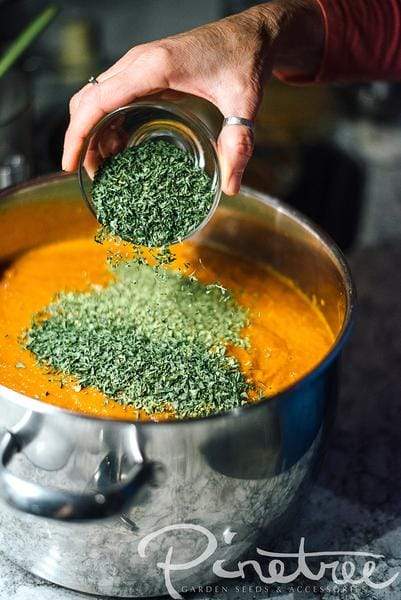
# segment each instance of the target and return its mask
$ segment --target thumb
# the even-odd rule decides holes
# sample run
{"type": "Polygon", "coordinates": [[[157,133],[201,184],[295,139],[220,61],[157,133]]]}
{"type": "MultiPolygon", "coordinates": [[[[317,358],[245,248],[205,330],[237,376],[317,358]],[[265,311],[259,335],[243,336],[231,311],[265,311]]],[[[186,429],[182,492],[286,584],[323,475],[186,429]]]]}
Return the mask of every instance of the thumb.
{"type": "Polygon", "coordinates": [[[253,131],[249,127],[242,125],[225,125],[219,136],[217,143],[222,172],[222,189],[225,194],[230,195],[234,195],[239,191],[243,173],[247,164],[253,153],[254,141],[253,131]]]}

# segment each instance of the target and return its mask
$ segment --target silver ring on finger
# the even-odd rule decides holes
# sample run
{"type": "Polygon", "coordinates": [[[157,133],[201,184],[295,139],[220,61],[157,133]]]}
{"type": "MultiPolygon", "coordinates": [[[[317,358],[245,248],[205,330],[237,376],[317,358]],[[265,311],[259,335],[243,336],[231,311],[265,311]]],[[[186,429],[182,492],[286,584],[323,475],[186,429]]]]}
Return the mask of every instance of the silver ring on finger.
{"type": "Polygon", "coordinates": [[[224,118],[223,123],[223,127],[228,126],[236,125],[240,125],[244,126],[248,128],[253,132],[254,132],[254,121],[252,120],[241,117],[233,116],[229,116],[224,118]]]}

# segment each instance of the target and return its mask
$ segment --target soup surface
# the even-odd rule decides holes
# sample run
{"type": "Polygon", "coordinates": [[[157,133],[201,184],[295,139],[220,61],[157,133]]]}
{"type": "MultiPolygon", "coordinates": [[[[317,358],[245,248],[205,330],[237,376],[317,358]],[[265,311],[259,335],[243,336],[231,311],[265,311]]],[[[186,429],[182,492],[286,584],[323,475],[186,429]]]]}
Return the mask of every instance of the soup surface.
{"type": "MultiPolygon", "coordinates": [[[[1,238],[0,253],[9,258],[0,275],[0,383],[14,390],[58,406],[89,414],[126,419],[164,419],[170,416],[161,414],[150,416],[129,406],[123,406],[107,398],[95,389],[78,389],[73,378],[64,379],[36,363],[35,356],[21,346],[21,337],[31,324],[33,314],[49,304],[59,291],[86,291],[94,284],[105,285],[113,278],[106,261],[110,246],[97,244],[93,238],[96,226],[91,216],[76,203],[67,201],[16,206],[2,215],[3,225],[7,220],[12,227],[8,236],[1,238]],[[17,254],[16,249],[21,246],[22,239],[27,249],[17,254]],[[42,235],[38,235],[38,222],[43,229],[42,235]],[[46,235],[45,222],[51,235],[46,235]],[[55,241],[43,243],[46,238],[55,241]]],[[[229,255],[219,250],[186,242],[176,247],[177,261],[174,266],[185,273],[194,273],[199,280],[205,283],[218,282],[233,292],[238,302],[249,309],[249,324],[242,332],[251,341],[248,349],[232,347],[228,350],[239,360],[242,372],[253,381],[265,396],[270,396],[292,384],[316,365],[331,347],[334,337],[318,308],[290,281],[272,270],[229,255]]]]}

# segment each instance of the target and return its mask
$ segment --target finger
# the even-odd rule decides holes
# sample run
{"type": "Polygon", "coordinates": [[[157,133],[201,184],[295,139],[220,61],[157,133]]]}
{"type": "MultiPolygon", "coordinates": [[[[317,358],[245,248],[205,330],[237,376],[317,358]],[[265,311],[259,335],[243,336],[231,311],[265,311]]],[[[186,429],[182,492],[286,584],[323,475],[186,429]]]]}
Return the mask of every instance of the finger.
{"type": "Polygon", "coordinates": [[[222,172],[222,189],[225,194],[230,195],[234,195],[239,191],[243,174],[247,164],[252,155],[254,144],[253,133],[251,129],[242,125],[231,125],[223,127],[218,140],[218,150],[222,172]]]}
{"type": "Polygon", "coordinates": [[[73,113],[78,107],[81,99],[86,90],[93,84],[91,84],[87,83],[87,84],[72,96],[69,102],[69,110],[70,118],[73,113]]]}
{"type": "MultiPolygon", "coordinates": [[[[228,195],[234,195],[239,191],[243,174],[248,162],[252,155],[254,146],[254,137],[252,129],[244,125],[227,125],[222,128],[218,140],[218,150],[222,173],[222,191],[228,195]]],[[[262,90],[247,81],[239,85],[234,83],[231,89],[227,90],[217,98],[217,105],[225,118],[231,116],[241,117],[251,121],[255,119],[262,96],[262,90]]]]}
{"type": "Polygon", "coordinates": [[[94,125],[104,116],[110,112],[130,102],[139,97],[160,91],[166,87],[166,81],[163,69],[157,66],[145,68],[140,68],[139,60],[132,67],[104,80],[97,85],[91,85],[83,90],[78,105],[72,113],[70,123],[65,136],[62,166],[65,171],[76,170],[80,151],[84,140],[94,125]]]}
{"type": "Polygon", "coordinates": [[[99,142],[99,151],[102,158],[104,159],[117,153],[123,150],[127,146],[128,140],[128,134],[122,129],[110,129],[107,134],[103,134],[99,142]]]}
{"type": "Polygon", "coordinates": [[[122,150],[127,146],[128,140],[128,135],[122,127],[113,122],[112,124],[106,127],[94,137],[93,135],[85,155],[85,159],[83,165],[89,177],[93,180],[95,173],[103,162],[105,158],[114,155],[122,150]]]}
{"type": "Polygon", "coordinates": [[[93,180],[97,171],[99,167],[102,163],[102,158],[98,149],[99,148],[91,148],[87,150],[83,164],[85,170],[90,179],[93,180]]]}
{"type": "Polygon", "coordinates": [[[69,105],[69,113],[71,117],[75,111],[79,108],[81,101],[90,90],[92,86],[98,85],[106,80],[110,77],[119,74],[124,69],[121,66],[120,69],[114,69],[112,74],[110,69],[109,75],[106,75],[107,72],[103,73],[96,77],[96,81],[85,84],[78,92],[74,94],[70,100],[69,105]]]}
{"type": "Polygon", "coordinates": [[[101,82],[110,77],[115,75],[125,69],[128,65],[141,56],[146,52],[149,52],[151,49],[151,42],[146,44],[142,44],[133,48],[126,53],[105,71],[97,76],[96,79],[101,82]]]}
{"type": "MultiPolygon", "coordinates": [[[[145,52],[149,50],[149,44],[143,44],[130,50],[105,71],[96,76],[96,81],[100,83],[113,76],[118,74],[130,65],[134,60],[139,58],[145,52]]],[[[69,106],[70,116],[79,106],[80,101],[85,91],[94,83],[87,83],[77,92],[73,96],[70,101],[69,106]]]]}

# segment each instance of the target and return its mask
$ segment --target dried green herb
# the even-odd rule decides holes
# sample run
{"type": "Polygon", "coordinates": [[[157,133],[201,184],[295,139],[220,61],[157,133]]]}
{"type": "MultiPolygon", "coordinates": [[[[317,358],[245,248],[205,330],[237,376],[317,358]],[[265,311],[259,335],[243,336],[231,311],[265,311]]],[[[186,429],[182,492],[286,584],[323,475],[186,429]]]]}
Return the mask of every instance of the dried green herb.
{"type": "Polygon", "coordinates": [[[203,170],[195,165],[191,156],[183,150],[163,140],[149,140],[137,146],[131,147],[111,157],[107,158],[97,172],[93,181],[92,196],[98,220],[108,232],[130,242],[150,247],[158,247],[177,242],[191,234],[205,219],[213,204],[213,195],[210,178],[203,170]]]}
{"type": "Polygon", "coordinates": [[[247,320],[247,312],[235,300],[227,290],[217,285],[204,285],[192,277],[188,278],[170,270],[156,270],[144,264],[134,262],[122,264],[115,268],[116,280],[103,289],[95,286],[87,293],[63,293],[40,315],[36,316],[25,340],[26,347],[36,354],[39,361],[60,372],[74,375],[81,387],[93,386],[120,403],[143,409],[149,413],[172,409],[178,418],[204,416],[231,409],[247,402],[250,385],[241,372],[237,360],[227,353],[227,343],[245,346],[247,342],[240,333],[247,320]]]}

